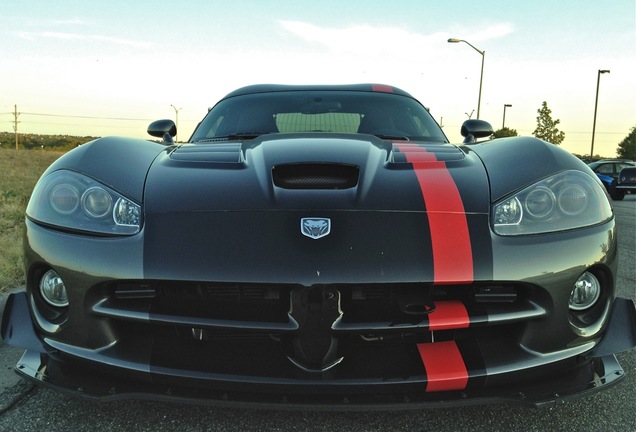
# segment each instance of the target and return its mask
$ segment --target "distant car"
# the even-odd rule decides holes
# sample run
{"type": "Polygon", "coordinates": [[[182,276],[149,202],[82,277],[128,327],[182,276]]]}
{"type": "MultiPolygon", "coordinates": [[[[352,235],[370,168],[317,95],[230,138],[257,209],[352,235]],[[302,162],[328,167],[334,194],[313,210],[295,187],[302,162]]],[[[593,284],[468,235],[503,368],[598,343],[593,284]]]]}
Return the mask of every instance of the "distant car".
{"type": "Polygon", "coordinates": [[[602,182],[610,196],[614,200],[622,200],[626,192],[616,191],[616,186],[619,175],[622,169],[635,166],[636,165],[633,161],[624,159],[604,159],[587,164],[597,175],[602,182]]]}
{"type": "Polygon", "coordinates": [[[636,166],[631,167],[626,167],[621,170],[615,185],[615,192],[616,198],[614,199],[622,200],[626,193],[632,194],[636,194],[636,166]]]}
{"type": "Polygon", "coordinates": [[[4,342],[27,349],[15,370],[29,380],[87,398],[106,400],[133,398],[299,409],[394,409],[496,402],[543,404],[587,394],[607,387],[625,375],[614,354],[636,345],[636,311],[631,300],[615,297],[618,259],[615,217],[601,182],[583,162],[558,147],[529,136],[477,141],[492,135],[492,127],[484,120],[467,120],[462,127],[465,143],[452,145],[427,110],[409,94],[392,86],[364,84],[335,86],[250,86],[230,93],[211,109],[185,145],[172,142],[177,130],[171,119],[153,122],[147,131],[162,142],[109,137],[87,143],[59,158],[39,179],[27,208],[24,257],[27,290],[9,296],[1,325],[4,342]]]}

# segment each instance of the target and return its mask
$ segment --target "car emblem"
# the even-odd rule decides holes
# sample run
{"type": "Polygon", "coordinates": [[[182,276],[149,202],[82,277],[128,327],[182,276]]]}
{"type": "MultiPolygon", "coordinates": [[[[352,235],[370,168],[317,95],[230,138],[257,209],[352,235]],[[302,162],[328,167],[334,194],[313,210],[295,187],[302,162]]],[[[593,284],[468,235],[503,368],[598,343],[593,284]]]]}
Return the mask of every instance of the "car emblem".
{"type": "Polygon", "coordinates": [[[331,220],[328,218],[302,218],[300,223],[301,227],[301,233],[306,236],[313,239],[318,239],[326,236],[330,233],[331,225],[331,220]]]}

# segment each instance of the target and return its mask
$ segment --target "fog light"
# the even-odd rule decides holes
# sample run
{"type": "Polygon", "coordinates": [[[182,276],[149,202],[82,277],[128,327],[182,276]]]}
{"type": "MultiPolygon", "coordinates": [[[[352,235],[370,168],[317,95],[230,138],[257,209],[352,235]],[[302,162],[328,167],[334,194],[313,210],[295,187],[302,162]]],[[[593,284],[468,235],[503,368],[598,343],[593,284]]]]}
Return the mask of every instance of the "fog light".
{"type": "Polygon", "coordinates": [[[48,270],[42,277],[39,285],[41,294],[45,301],[51,305],[57,307],[65,307],[69,305],[66,289],[61,277],[53,270],[48,270]]]}
{"type": "Polygon", "coordinates": [[[570,295],[569,308],[576,311],[584,310],[592,306],[599,299],[601,288],[600,283],[596,277],[590,272],[584,272],[575,283],[570,295]]]}

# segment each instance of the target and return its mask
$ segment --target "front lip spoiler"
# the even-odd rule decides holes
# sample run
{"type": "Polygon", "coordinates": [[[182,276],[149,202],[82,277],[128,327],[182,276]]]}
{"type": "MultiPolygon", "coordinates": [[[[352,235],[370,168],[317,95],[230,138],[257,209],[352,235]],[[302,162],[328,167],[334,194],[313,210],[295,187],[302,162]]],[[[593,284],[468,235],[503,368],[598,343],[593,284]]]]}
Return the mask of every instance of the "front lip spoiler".
{"type": "Polygon", "coordinates": [[[591,395],[620,381],[624,376],[624,372],[614,355],[597,358],[582,363],[575,382],[569,374],[562,379],[546,383],[500,388],[437,393],[433,395],[424,393],[394,394],[383,396],[372,393],[351,395],[305,395],[257,393],[253,392],[225,390],[154,383],[96,373],[90,369],[59,361],[49,355],[27,350],[17,364],[15,369],[18,375],[36,384],[62,392],[74,397],[100,402],[111,402],[125,400],[145,400],[237,408],[250,408],[284,410],[330,411],[371,411],[380,410],[389,411],[505,403],[541,407],[591,395]]]}
{"type": "Polygon", "coordinates": [[[616,297],[613,303],[605,334],[599,343],[586,355],[590,357],[602,357],[628,350],[636,346],[636,309],[632,300],[624,298],[616,297]]]}

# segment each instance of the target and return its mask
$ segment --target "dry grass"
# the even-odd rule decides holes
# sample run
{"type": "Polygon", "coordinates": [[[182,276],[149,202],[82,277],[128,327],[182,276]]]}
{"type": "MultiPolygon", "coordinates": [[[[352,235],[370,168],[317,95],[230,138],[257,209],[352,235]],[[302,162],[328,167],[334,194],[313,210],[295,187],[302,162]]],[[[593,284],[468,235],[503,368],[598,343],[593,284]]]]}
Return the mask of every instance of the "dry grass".
{"type": "Polygon", "coordinates": [[[0,293],[24,284],[24,274],[22,252],[22,240],[24,224],[24,213],[33,188],[45,169],[63,153],[56,152],[28,150],[0,149],[0,293]]]}

